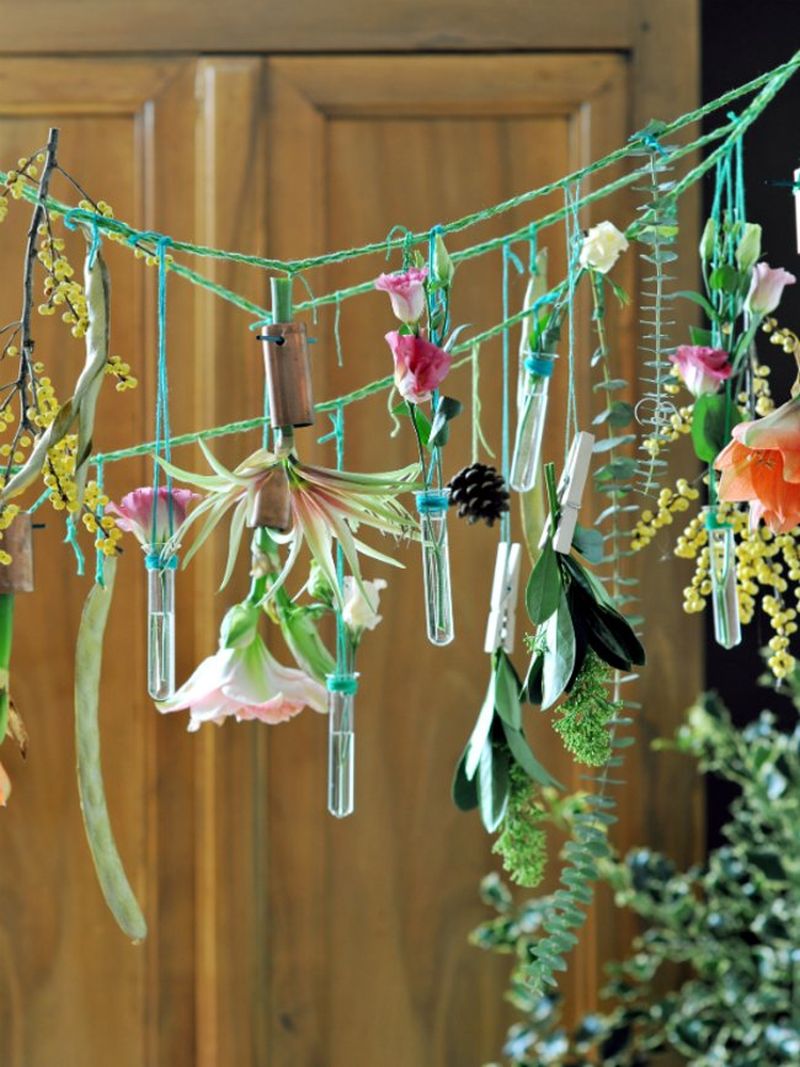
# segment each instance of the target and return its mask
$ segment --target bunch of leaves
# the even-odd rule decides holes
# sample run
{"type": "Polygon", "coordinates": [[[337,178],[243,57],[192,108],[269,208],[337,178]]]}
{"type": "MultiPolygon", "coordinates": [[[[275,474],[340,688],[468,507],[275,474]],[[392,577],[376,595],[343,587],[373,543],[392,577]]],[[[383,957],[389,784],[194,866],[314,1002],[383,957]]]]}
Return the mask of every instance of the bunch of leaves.
{"type": "Polygon", "coordinates": [[[484,826],[489,833],[496,832],[506,816],[512,795],[512,786],[516,780],[518,789],[520,778],[513,773],[515,769],[531,782],[544,786],[560,787],[535,757],[524,732],[522,717],[524,694],[523,685],[507,653],[501,648],[492,654],[490,680],[484,700],[472,732],[456,768],[452,789],[453,802],[463,811],[478,809],[484,826]]]}
{"type": "MultiPolygon", "coordinates": [[[[623,859],[608,857],[598,862],[598,875],[614,889],[617,906],[632,909],[647,925],[626,960],[609,967],[609,983],[603,994],[607,1009],[584,1018],[571,1030],[560,1022],[557,998],[539,995],[525,984],[525,964],[550,909],[548,897],[516,905],[495,875],[483,886],[483,897],[499,914],[472,934],[474,943],[492,951],[515,954],[520,962],[512,976],[509,998],[526,1017],[510,1031],[504,1054],[513,1067],[588,1067],[593,1063],[642,1067],[659,1062],[658,1052],[670,1050],[697,1067],[787,1065],[800,1062],[800,1026],[796,992],[800,919],[800,726],[789,733],[781,731],[768,711],[740,731],[716,697],[705,694],[691,710],[672,747],[697,758],[702,772],[718,774],[739,788],[721,844],[703,865],[679,872],[669,859],[646,849],[635,849],[623,859]],[[675,964],[681,964],[689,977],[668,993],[657,992],[654,981],[675,964]]],[[[795,672],[784,686],[800,709],[800,672],[795,672]]]]}

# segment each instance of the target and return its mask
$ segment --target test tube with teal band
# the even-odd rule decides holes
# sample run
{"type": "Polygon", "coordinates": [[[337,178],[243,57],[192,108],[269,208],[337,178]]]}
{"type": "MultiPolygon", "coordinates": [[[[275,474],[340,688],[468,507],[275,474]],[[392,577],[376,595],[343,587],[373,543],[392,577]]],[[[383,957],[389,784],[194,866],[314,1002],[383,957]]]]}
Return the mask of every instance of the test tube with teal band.
{"type": "Polygon", "coordinates": [[[454,631],[447,523],[450,489],[428,490],[416,493],[416,502],[419,515],[422,547],[425,606],[428,639],[435,645],[447,645],[454,639],[454,631]]]}
{"type": "Polygon", "coordinates": [[[720,520],[717,507],[707,507],[705,511],[705,522],[708,535],[709,565],[711,580],[711,594],[715,639],[720,646],[727,649],[737,646],[741,641],[741,628],[736,574],[736,561],[734,531],[730,524],[720,520]]]}
{"type": "Polygon", "coordinates": [[[527,384],[519,414],[509,480],[511,487],[517,492],[526,492],[534,487],[540,465],[541,450],[549,396],[549,386],[553,371],[555,356],[545,353],[528,356],[523,363],[527,374],[527,384]]]}
{"type": "Polygon", "coordinates": [[[329,732],[328,765],[328,811],[337,818],[343,818],[353,813],[355,805],[354,786],[355,751],[354,714],[354,704],[358,683],[358,673],[328,674],[326,681],[328,692],[329,732]]]}
{"type": "Polygon", "coordinates": [[[146,551],[145,561],[148,577],[148,693],[153,700],[164,700],[173,695],[175,688],[175,573],[178,562],[177,555],[161,556],[161,545],[149,547],[146,551]]]}

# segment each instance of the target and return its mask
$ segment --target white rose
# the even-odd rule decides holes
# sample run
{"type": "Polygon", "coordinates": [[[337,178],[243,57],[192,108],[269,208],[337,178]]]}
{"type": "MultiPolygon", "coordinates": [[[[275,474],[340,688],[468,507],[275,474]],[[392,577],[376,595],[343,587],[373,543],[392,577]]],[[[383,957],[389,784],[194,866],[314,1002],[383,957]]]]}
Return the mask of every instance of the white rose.
{"type": "Polygon", "coordinates": [[[344,578],[344,597],[345,601],[342,614],[343,620],[347,628],[353,632],[358,632],[375,629],[382,619],[378,612],[380,596],[380,591],[388,585],[384,579],[371,580],[364,580],[361,587],[351,575],[344,578]]]}
{"type": "Polygon", "coordinates": [[[628,241],[622,232],[612,223],[608,221],[603,221],[589,230],[583,241],[580,253],[580,266],[592,269],[606,275],[614,266],[620,254],[628,248],[628,241]]]}

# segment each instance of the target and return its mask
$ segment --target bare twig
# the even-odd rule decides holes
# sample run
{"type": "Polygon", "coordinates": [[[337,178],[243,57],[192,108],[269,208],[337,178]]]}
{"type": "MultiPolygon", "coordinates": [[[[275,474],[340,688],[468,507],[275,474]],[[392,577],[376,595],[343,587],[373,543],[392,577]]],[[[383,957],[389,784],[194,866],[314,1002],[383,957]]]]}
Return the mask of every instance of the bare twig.
{"type": "MultiPolygon", "coordinates": [[[[20,403],[20,428],[27,423],[28,395],[35,404],[35,392],[33,388],[33,356],[35,343],[31,335],[31,319],[33,307],[33,277],[37,251],[37,238],[39,226],[47,216],[46,202],[52,173],[57,166],[58,128],[50,128],[43,167],[38,187],[37,198],[27,236],[27,242],[23,266],[23,300],[20,321],[20,369],[16,386],[20,403]]],[[[8,480],[13,462],[12,454],[6,468],[5,479],[8,480]]]]}

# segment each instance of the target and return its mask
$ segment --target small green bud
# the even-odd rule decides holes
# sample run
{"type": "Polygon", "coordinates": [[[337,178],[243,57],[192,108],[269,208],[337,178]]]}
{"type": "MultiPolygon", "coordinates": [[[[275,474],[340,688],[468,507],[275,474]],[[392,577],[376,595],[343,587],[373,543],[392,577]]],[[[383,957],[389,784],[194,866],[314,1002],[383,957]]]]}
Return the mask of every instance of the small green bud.
{"type": "Polygon", "coordinates": [[[312,560],[309,571],[309,579],[307,589],[309,594],[314,600],[332,608],[334,599],[334,592],[326,576],[316,560],[312,560]]]}
{"type": "Polygon", "coordinates": [[[705,262],[709,262],[712,258],[716,235],[716,225],[713,219],[709,217],[704,228],[699,247],[700,258],[705,262]]]}
{"type": "Polygon", "coordinates": [[[432,281],[436,284],[446,288],[450,286],[455,272],[455,267],[447,250],[443,238],[437,233],[434,243],[434,248],[432,260],[432,281]]]}
{"type": "Polygon", "coordinates": [[[755,223],[745,223],[742,236],[737,244],[736,253],[736,262],[740,271],[749,271],[759,259],[761,254],[761,239],[762,229],[760,225],[755,223]]]}

